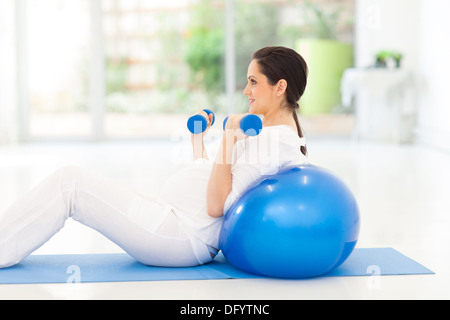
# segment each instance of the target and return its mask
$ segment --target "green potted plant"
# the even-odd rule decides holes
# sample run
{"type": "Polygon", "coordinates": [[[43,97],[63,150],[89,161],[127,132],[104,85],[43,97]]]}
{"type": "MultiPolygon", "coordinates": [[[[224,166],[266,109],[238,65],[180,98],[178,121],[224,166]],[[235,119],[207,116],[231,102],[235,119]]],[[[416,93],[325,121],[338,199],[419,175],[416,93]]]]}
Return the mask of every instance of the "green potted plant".
{"type": "Polygon", "coordinates": [[[401,61],[403,57],[403,55],[401,53],[397,52],[393,52],[392,57],[395,62],[395,64],[396,68],[400,68],[401,66],[401,61]]]}
{"type": "Polygon", "coordinates": [[[396,68],[400,68],[401,64],[401,59],[402,61],[403,56],[401,53],[394,51],[383,50],[378,52],[375,56],[376,61],[375,62],[375,67],[378,68],[386,68],[388,67],[388,63],[389,61],[393,61],[395,65],[396,68]]]}
{"type": "Polygon", "coordinates": [[[377,53],[375,59],[376,57],[375,67],[378,68],[385,68],[387,67],[387,63],[390,56],[390,52],[388,51],[381,51],[377,53]]]}

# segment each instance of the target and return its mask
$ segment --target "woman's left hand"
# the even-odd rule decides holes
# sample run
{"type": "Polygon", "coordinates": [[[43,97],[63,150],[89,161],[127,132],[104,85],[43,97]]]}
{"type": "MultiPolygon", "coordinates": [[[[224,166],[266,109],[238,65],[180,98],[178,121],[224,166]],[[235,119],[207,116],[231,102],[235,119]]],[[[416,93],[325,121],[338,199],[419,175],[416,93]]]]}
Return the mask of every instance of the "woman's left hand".
{"type": "Polygon", "coordinates": [[[229,115],[228,119],[225,126],[225,131],[230,130],[234,133],[235,140],[237,141],[246,138],[246,136],[242,131],[240,125],[241,121],[243,117],[249,114],[250,113],[247,113],[243,114],[235,114],[229,115]]]}

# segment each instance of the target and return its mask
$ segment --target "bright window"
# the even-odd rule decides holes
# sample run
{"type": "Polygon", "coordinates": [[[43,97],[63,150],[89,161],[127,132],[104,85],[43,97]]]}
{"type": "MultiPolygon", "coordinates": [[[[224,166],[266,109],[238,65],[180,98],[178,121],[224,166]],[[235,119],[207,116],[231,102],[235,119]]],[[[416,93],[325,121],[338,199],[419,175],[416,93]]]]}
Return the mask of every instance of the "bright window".
{"type": "Polygon", "coordinates": [[[225,116],[229,109],[245,113],[247,106],[246,98],[242,93],[246,80],[247,67],[252,53],[260,47],[271,45],[284,45],[296,48],[298,39],[309,37],[329,37],[351,42],[353,38],[352,16],[353,12],[353,0],[292,0],[174,0],[166,1],[144,0],[103,0],[96,2],[85,0],[19,0],[20,5],[19,42],[24,51],[19,54],[19,63],[25,71],[19,74],[19,84],[24,90],[22,108],[26,110],[24,127],[29,139],[44,138],[116,138],[169,137],[174,131],[185,127],[186,117],[199,109],[212,108],[216,113],[225,116]],[[226,69],[226,61],[235,63],[226,69]],[[234,51],[230,43],[230,38],[234,40],[234,51]]]}

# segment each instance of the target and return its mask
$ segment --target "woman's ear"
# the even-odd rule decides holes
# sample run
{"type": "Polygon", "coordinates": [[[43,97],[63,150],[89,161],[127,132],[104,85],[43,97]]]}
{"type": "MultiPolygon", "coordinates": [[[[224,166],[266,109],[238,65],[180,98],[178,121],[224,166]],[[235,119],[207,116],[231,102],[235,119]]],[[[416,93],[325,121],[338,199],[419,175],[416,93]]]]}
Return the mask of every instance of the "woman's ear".
{"type": "Polygon", "coordinates": [[[277,86],[277,91],[276,89],[277,96],[281,96],[286,92],[287,88],[287,81],[283,79],[279,80],[276,86],[277,86]]]}

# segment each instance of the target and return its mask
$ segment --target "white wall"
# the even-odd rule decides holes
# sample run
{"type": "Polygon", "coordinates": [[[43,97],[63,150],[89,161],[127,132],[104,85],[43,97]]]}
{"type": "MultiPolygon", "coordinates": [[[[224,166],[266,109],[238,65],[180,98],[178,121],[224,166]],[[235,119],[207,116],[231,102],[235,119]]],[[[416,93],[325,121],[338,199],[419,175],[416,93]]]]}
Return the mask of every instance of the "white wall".
{"type": "Polygon", "coordinates": [[[419,68],[420,86],[418,89],[420,95],[418,124],[417,133],[417,140],[422,143],[448,150],[450,150],[450,63],[450,0],[422,0],[421,21],[421,26],[419,36],[420,49],[419,52],[419,68]]]}
{"type": "Polygon", "coordinates": [[[444,149],[450,150],[450,49],[450,0],[357,0],[356,4],[355,61],[356,66],[361,68],[373,65],[375,53],[380,50],[397,50],[404,54],[403,68],[412,72],[416,80],[417,106],[417,115],[415,135],[417,142],[444,149]]]}
{"type": "Polygon", "coordinates": [[[0,143],[13,143],[18,141],[19,132],[17,114],[16,87],[17,83],[16,74],[16,62],[15,39],[14,34],[15,30],[14,13],[14,0],[2,0],[0,3],[0,143]]]}
{"type": "Polygon", "coordinates": [[[374,55],[381,50],[392,50],[404,53],[403,66],[407,69],[416,69],[418,61],[418,45],[417,36],[419,32],[420,24],[420,14],[421,0],[356,0],[356,9],[355,52],[355,63],[357,67],[366,67],[374,64],[375,60],[374,55]]]}

